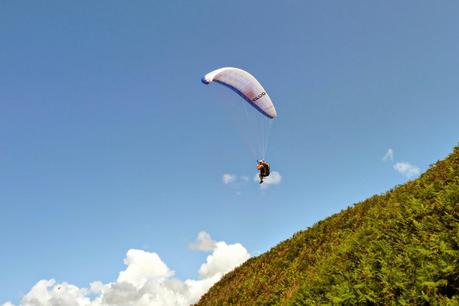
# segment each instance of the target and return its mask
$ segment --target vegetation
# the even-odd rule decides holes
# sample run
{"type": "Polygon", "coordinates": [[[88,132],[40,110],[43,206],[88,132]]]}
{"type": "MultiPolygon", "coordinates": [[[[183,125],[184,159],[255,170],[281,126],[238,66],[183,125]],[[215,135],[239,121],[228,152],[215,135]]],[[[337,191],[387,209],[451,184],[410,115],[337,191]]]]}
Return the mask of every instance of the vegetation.
{"type": "Polygon", "coordinates": [[[226,275],[201,298],[198,305],[342,305],[363,304],[374,305],[459,305],[459,146],[447,159],[438,162],[429,170],[418,178],[381,195],[374,196],[326,219],[284,241],[266,253],[253,258],[226,275]]]}

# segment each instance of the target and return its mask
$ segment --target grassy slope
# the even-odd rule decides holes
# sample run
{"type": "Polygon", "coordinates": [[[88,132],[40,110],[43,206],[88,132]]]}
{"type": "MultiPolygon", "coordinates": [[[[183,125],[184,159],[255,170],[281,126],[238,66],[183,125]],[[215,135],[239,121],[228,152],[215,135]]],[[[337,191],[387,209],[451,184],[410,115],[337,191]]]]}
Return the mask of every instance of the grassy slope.
{"type": "Polygon", "coordinates": [[[444,304],[459,305],[459,146],[447,159],[438,162],[419,178],[396,188],[382,195],[374,196],[324,220],[284,241],[266,253],[250,259],[243,265],[226,275],[203,296],[197,305],[279,305],[352,304],[403,304],[444,304]]]}

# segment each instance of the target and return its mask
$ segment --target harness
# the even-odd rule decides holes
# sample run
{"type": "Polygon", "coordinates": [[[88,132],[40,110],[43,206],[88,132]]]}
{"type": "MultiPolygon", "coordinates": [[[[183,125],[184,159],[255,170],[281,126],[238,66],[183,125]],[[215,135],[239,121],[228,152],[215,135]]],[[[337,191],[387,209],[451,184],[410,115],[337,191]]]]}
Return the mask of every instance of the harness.
{"type": "Polygon", "coordinates": [[[270,175],[270,165],[267,163],[262,163],[263,166],[260,172],[263,177],[266,177],[270,175]]]}

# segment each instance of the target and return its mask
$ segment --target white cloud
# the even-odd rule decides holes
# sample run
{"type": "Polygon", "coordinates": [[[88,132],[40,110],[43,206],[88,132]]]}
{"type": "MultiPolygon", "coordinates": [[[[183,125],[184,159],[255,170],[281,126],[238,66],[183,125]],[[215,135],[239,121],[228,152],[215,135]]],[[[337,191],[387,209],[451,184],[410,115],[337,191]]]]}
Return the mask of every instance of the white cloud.
{"type": "Polygon", "coordinates": [[[222,178],[223,179],[223,183],[226,184],[230,184],[235,182],[237,178],[236,175],[225,173],[222,178]]]}
{"type": "Polygon", "coordinates": [[[385,154],[382,159],[384,162],[389,161],[393,161],[394,159],[394,150],[390,148],[389,148],[385,154]]]}
{"type": "MultiPolygon", "coordinates": [[[[120,272],[115,282],[105,284],[99,281],[93,282],[89,285],[89,289],[77,287],[67,283],[57,283],[54,279],[38,281],[22,299],[21,306],[136,306],[189,305],[197,302],[204,293],[225,274],[246,261],[251,256],[241,244],[228,244],[222,241],[218,242],[213,241],[207,232],[199,232],[196,242],[199,249],[212,251],[198,271],[199,279],[195,280],[191,279],[181,280],[174,278],[174,273],[161,259],[158,254],[142,250],[132,249],[127,252],[124,262],[127,266],[125,270],[120,272]]],[[[10,302],[6,302],[1,306],[15,306],[10,302]]]]}
{"type": "MultiPolygon", "coordinates": [[[[271,171],[270,175],[269,176],[264,178],[264,182],[259,186],[263,189],[265,189],[272,185],[276,185],[281,183],[282,179],[282,177],[280,173],[276,171],[271,171]]],[[[254,181],[259,182],[259,176],[257,173],[254,177],[254,181]]]]}
{"type": "Polygon", "coordinates": [[[250,255],[247,251],[242,245],[238,243],[230,245],[226,244],[225,242],[221,241],[222,242],[217,242],[216,247],[211,255],[208,256],[205,264],[202,264],[199,270],[200,276],[204,279],[212,277],[216,275],[222,276],[233,269],[235,267],[240,265],[240,263],[244,262],[249,259],[250,255]]]}
{"type": "Polygon", "coordinates": [[[242,194],[242,190],[249,185],[250,181],[250,179],[248,176],[242,175],[239,176],[237,175],[227,173],[223,175],[223,183],[229,187],[233,190],[234,190],[236,195],[239,196],[242,194]]]}
{"type": "Polygon", "coordinates": [[[119,283],[126,282],[132,284],[137,288],[142,287],[147,281],[154,280],[152,281],[158,280],[159,281],[167,278],[173,276],[174,272],[170,270],[160,258],[158,254],[135,249],[131,249],[127,252],[127,256],[124,262],[127,266],[126,270],[119,273],[118,280],[119,283]]]}
{"type": "Polygon", "coordinates": [[[31,290],[24,297],[21,305],[26,306],[58,305],[73,306],[82,306],[91,305],[90,300],[86,295],[90,292],[86,289],[81,289],[73,285],[65,283],[57,284],[53,278],[49,280],[41,280],[33,286],[31,290]]]}
{"type": "Polygon", "coordinates": [[[200,231],[196,239],[193,243],[190,244],[190,249],[198,251],[203,251],[205,252],[210,251],[216,248],[216,242],[212,240],[211,235],[204,231],[200,231]]]}
{"type": "Polygon", "coordinates": [[[416,166],[409,164],[411,163],[405,162],[398,162],[393,166],[396,171],[400,173],[405,175],[407,177],[412,177],[420,174],[420,169],[416,166]]]}

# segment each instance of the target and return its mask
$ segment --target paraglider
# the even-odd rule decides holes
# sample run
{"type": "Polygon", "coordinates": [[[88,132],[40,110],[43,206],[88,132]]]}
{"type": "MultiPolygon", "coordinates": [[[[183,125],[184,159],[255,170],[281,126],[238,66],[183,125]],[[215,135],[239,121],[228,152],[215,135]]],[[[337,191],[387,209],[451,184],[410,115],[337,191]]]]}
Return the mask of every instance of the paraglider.
{"type": "Polygon", "coordinates": [[[259,183],[262,184],[263,182],[264,177],[268,177],[270,173],[270,165],[266,162],[264,160],[260,160],[258,161],[257,170],[259,170],[259,179],[260,179],[259,183]]]}
{"type": "MultiPolygon", "coordinates": [[[[214,82],[225,86],[236,92],[242,98],[257,111],[255,117],[250,121],[259,121],[260,124],[254,124],[257,128],[261,126],[260,132],[252,136],[250,140],[253,154],[258,154],[257,158],[264,158],[258,162],[257,168],[260,172],[259,176],[260,180],[260,184],[263,183],[263,178],[269,176],[269,164],[264,161],[267,148],[271,120],[277,117],[277,112],[273,103],[267,92],[256,78],[248,72],[238,68],[230,67],[224,67],[207,73],[201,80],[204,84],[209,84],[214,82]],[[254,143],[260,143],[260,145],[252,145],[254,143]]],[[[244,113],[247,117],[248,111],[244,109],[244,113]]],[[[243,132],[247,132],[246,128],[243,132]]],[[[245,105],[245,102],[241,100],[245,105]]]]}

